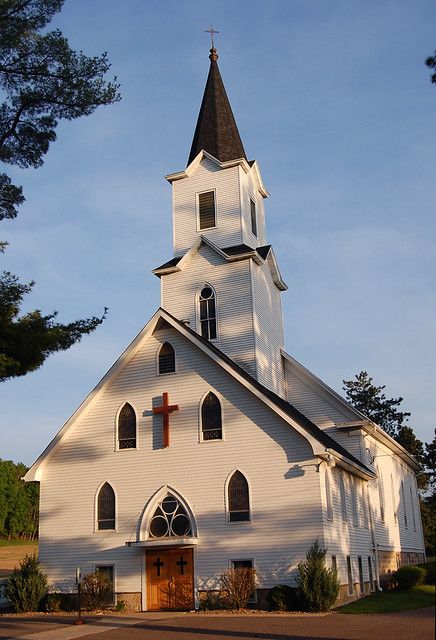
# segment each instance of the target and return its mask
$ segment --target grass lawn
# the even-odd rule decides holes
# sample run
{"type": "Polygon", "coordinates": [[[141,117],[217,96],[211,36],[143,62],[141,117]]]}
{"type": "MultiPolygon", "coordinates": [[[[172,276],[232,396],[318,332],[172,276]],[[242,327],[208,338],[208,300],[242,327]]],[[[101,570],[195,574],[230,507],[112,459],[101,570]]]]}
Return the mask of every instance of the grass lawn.
{"type": "Polygon", "coordinates": [[[24,539],[9,540],[5,539],[0,539],[0,547],[22,546],[23,545],[37,545],[37,540],[33,541],[24,539]]]}
{"type": "Polygon", "coordinates": [[[356,614],[369,614],[395,612],[434,606],[435,602],[435,585],[420,585],[408,591],[387,591],[374,594],[341,607],[337,609],[337,613],[356,614]]]}

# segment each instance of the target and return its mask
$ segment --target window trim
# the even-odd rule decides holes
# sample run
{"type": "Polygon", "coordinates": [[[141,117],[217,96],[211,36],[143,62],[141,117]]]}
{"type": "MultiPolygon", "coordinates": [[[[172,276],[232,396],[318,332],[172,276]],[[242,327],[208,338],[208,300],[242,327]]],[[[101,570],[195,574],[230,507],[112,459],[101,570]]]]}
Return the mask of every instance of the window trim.
{"type": "Polygon", "coordinates": [[[209,338],[208,341],[212,343],[218,342],[220,338],[219,333],[219,319],[218,302],[218,298],[216,290],[209,282],[205,281],[200,287],[197,291],[196,296],[195,302],[196,314],[196,321],[197,333],[202,336],[201,330],[200,309],[200,300],[201,292],[204,288],[209,287],[213,291],[215,302],[215,319],[216,337],[212,339],[209,338]]]}
{"type": "MultiPolygon", "coordinates": [[[[251,568],[255,570],[256,570],[254,559],[255,558],[249,557],[251,558],[245,557],[247,558],[232,558],[230,559],[229,568],[235,569],[234,564],[236,562],[251,562],[251,568]]],[[[257,604],[258,600],[257,595],[256,580],[256,576],[255,579],[255,588],[252,594],[253,595],[253,599],[249,598],[248,603],[249,604],[257,604]]]]}
{"type": "Polygon", "coordinates": [[[94,533],[106,535],[109,532],[118,532],[118,495],[113,483],[109,480],[105,479],[99,484],[95,493],[94,500],[94,533]],[[114,493],[115,504],[114,513],[114,529],[100,529],[99,526],[98,500],[100,492],[102,488],[106,483],[111,487],[114,493]]]}
{"type": "Polygon", "coordinates": [[[354,477],[349,478],[350,493],[352,512],[352,520],[353,526],[358,527],[359,525],[358,504],[358,500],[357,489],[354,477]]]}
{"type": "Polygon", "coordinates": [[[164,376],[173,375],[177,373],[177,366],[176,351],[173,344],[168,340],[165,339],[158,347],[156,355],[156,375],[160,377],[160,376],[164,376]],[[173,348],[174,354],[174,371],[168,372],[160,372],[159,359],[161,350],[165,344],[169,344],[173,348]]]}
{"type": "Polygon", "coordinates": [[[376,469],[377,477],[377,487],[379,499],[379,513],[381,522],[385,523],[386,519],[385,497],[384,488],[384,484],[381,472],[379,467],[377,465],[376,469]]]}
{"type": "Polygon", "coordinates": [[[347,498],[347,494],[346,490],[344,473],[342,471],[338,471],[339,477],[339,491],[340,495],[341,513],[341,519],[344,524],[348,524],[348,517],[347,498]]]}
{"type": "Polygon", "coordinates": [[[223,442],[225,440],[224,419],[223,402],[223,398],[221,394],[214,389],[210,388],[203,394],[200,400],[198,407],[198,439],[199,443],[204,443],[209,444],[214,442],[219,443],[223,442]],[[217,439],[213,439],[207,440],[203,438],[202,419],[202,409],[203,403],[205,399],[209,393],[213,393],[217,398],[220,404],[221,410],[221,438],[217,439]]]}
{"type": "Polygon", "coordinates": [[[125,400],[118,408],[115,417],[115,451],[130,451],[139,450],[139,431],[138,426],[139,422],[138,417],[138,413],[133,403],[129,400],[125,400]],[[135,428],[136,426],[135,435],[135,447],[121,448],[119,446],[119,417],[121,412],[123,408],[128,403],[132,408],[135,414],[135,428]]]}
{"type": "Polygon", "coordinates": [[[217,203],[216,188],[210,189],[200,191],[196,193],[196,208],[197,232],[201,233],[212,229],[216,229],[218,227],[217,214],[217,203]],[[201,228],[200,221],[200,195],[207,193],[212,193],[210,192],[214,193],[214,216],[215,222],[214,226],[201,228]]]}
{"type": "Polygon", "coordinates": [[[365,594],[365,583],[364,578],[363,565],[362,556],[359,555],[357,558],[358,560],[358,564],[359,584],[360,594],[363,595],[365,594]]]}
{"type": "Polygon", "coordinates": [[[225,506],[226,524],[230,526],[237,526],[251,524],[253,523],[253,512],[252,495],[251,484],[246,473],[240,468],[236,467],[229,473],[226,479],[225,486],[225,506]],[[229,495],[229,487],[230,481],[236,471],[239,471],[244,477],[247,483],[248,489],[248,495],[249,517],[247,520],[233,521],[230,520],[229,495]]]}

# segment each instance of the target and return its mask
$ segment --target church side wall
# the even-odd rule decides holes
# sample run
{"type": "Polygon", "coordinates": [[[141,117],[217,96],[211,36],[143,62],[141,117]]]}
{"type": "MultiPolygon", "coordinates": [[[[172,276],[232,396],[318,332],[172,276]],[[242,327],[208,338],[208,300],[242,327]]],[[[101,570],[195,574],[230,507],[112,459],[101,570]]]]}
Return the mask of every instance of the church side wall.
{"type": "Polygon", "coordinates": [[[371,556],[371,565],[374,579],[375,577],[375,559],[373,553],[373,549],[367,498],[367,482],[360,479],[336,467],[332,469],[328,468],[323,463],[320,470],[323,480],[323,508],[324,538],[327,549],[327,564],[331,563],[332,556],[336,556],[336,563],[341,586],[341,599],[361,594],[359,579],[359,569],[358,558],[361,557],[365,592],[369,592],[370,572],[367,559],[371,556]],[[340,475],[342,475],[345,489],[345,495],[346,517],[343,517],[340,489],[340,475]],[[353,588],[349,590],[348,583],[347,556],[350,556],[353,588]],[[328,474],[331,499],[331,511],[327,507],[326,484],[326,474],[328,474]],[[353,512],[353,491],[356,502],[356,510],[353,512]]]}
{"type": "Polygon", "coordinates": [[[297,565],[314,539],[323,535],[319,475],[309,443],[253,395],[172,328],[162,328],[148,340],[121,373],[106,386],[96,401],[72,428],[47,461],[41,483],[40,558],[54,590],[72,588],[75,567],[82,567],[83,574],[102,564],[114,564],[116,592],[138,594],[145,590],[144,550],[126,546],[125,542],[137,540],[143,511],[156,492],[166,483],[184,497],[196,519],[199,542],[194,552],[196,589],[212,588],[217,585],[219,576],[234,560],[252,559],[257,570],[261,587],[268,587],[280,582],[290,582],[297,565]],[[250,488],[251,522],[228,524],[226,514],[226,482],[235,468],[245,473],[250,488]],[[219,396],[223,414],[223,440],[203,442],[200,436],[199,416],[201,399],[211,389],[219,396]],[[138,421],[138,448],[117,451],[115,415],[127,400],[135,408],[138,421]],[[95,503],[98,490],[103,482],[110,482],[116,494],[116,531],[97,531],[95,503]],[[161,417],[152,414],[152,406],[161,404],[163,391],[169,392],[169,401],[180,406],[170,417],[170,446],[163,450],[161,417]],[[175,348],[177,373],[156,376],[156,358],[159,347],[167,339],[175,348]]]}
{"type": "Polygon", "coordinates": [[[375,537],[383,562],[381,573],[394,571],[398,565],[416,561],[415,554],[419,554],[421,560],[424,555],[424,547],[419,503],[416,480],[413,470],[387,447],[370,435],[365,435],[365,444],[368,451],[367,463],[378,475],[378,479],[370,482],[370,498],[373,512],[375,537]]]}
{"type": "Polygon", "coordinates": [[[207,159],[203,159],[199,167],[194,171],[190,177],[173,182],[173,217],[174,251],[176,256],[183,255],[197,240],[201,234],[205,235],[214,243],[221,247],[242,244],[240,187],[238,166],[225,169],[218,168],[216,164],[207,159]],[[197,193],[215,190],[217,224],[216,228],[203,230],[198,228],[197,193]]]}
{"type": "Polygon", "coordinates": [[[284,386],[284,375],[281,351],[284,345],[281,298],[280,293],[273,281],[268,265],[265,263],[258,265],[251,260],[251,272],[253,296],[253,310],[256,353],[257,375],[259,381],[282,397],[285,397],[284,386]]]}
{"type": "Polygon", "coordinates": [[[203,245],[183,271],[168,275],[162,277],[162,307],[181,320],[189,320],[191,328],[200,333],[198,313],[198,296],[205,283],[212,285],[216,292],[218,327],[218,339],[214,342],[216,346],[242,366],[252,375],[256,375],[251,289],[249,260],[228,263],[208,246],[203,245]]]}

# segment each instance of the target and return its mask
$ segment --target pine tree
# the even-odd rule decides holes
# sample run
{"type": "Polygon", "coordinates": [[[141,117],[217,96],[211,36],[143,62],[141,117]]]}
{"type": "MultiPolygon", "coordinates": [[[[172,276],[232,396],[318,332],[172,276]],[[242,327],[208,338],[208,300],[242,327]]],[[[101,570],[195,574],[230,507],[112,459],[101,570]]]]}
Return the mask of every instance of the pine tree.
{"type": "MultiPolygon", "coordinates": [[[[93,58],[72,50],[60,30],[46,31],[47,27],[55,14],[61,10],[64,0],[0,0],[0,88],[3,101],[0,105],[0,162],[24,168],[36,168],[41,166],[50,146],[56,139],[56,130],[59,120],[69,120],[91,114],[98,106],[110,104],[120,99],[116,77],[112,82],[104,79],[110,66],[106,52],[93,58]]],[[[94,317],[65,324],[55,322],[56,312],[46,315],[37,310],[18,317],[23,297],[31,291],[34,283],[21,284],[16,276],[6,271],[0,277],[0,380],[23,375],[38,368],[51,353],[68,348],[95,329],[104,319],[106,311],[101,318],[94,317]]],[[[0,172],[0,219],[15,218],[19,206],[24,200],[22,188],[13,184],[6,174],[0,172]]],[[[0,253],[8,243],[0,241],[0,253]]]]}

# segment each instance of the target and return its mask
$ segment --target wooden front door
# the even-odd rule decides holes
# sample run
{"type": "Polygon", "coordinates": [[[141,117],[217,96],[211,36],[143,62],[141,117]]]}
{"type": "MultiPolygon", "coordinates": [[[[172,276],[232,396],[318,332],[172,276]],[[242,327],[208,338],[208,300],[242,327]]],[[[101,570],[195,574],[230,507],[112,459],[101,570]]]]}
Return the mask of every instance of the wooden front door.
{"type": "Polygon", "coordinates": [[[190,609],[194,608],[193,589],[193,556],[192,549],[171,549],[173,550],[150,551],[146,552],[147,610],[174,609],[190,609]]]}

